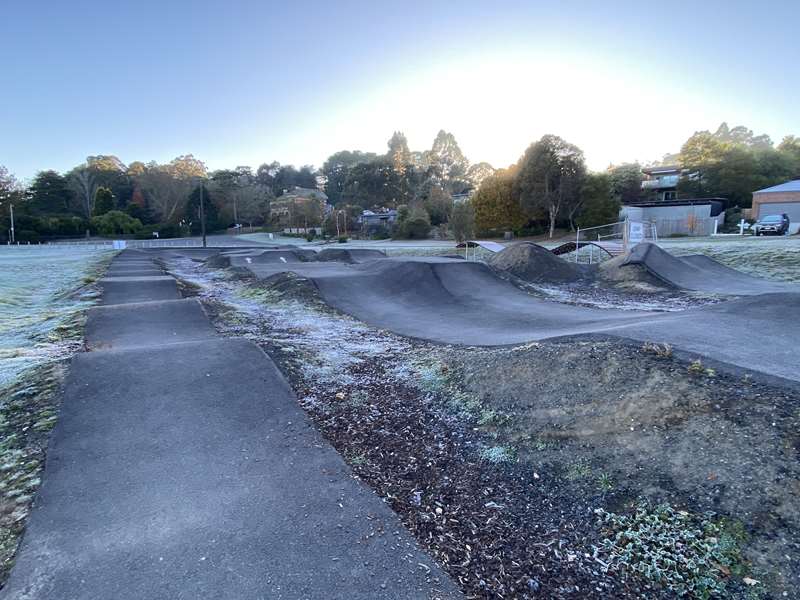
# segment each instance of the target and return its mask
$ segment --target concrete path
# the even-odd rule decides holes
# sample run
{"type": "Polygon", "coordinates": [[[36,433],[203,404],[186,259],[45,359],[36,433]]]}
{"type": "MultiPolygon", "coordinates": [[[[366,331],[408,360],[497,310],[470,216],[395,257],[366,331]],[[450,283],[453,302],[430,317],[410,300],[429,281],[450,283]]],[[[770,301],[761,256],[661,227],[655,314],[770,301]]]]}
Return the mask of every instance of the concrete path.
{"type": "MultiPolygon", "coordinates": [[[[311,426],[273,362],[251,341],[217,338],[197,300],[171,298],[178,293],[159,277],[112,277],[104,282],[106,306],[91,309],[86,332],[89,351],[75,356],[67,381],[60,418],[52,437],[42,485],[10,579],[0,599],[124,599],[435,598],[459,598],[456,587],[417,546],[393,512],[369,490],[354,480],[340,456],[311,426]],[[166,298],[141,302],[127,299],[162,295],[166,298]]],[[[125,251],[111,265],[115,272],[140,254],[125,251]]]]}

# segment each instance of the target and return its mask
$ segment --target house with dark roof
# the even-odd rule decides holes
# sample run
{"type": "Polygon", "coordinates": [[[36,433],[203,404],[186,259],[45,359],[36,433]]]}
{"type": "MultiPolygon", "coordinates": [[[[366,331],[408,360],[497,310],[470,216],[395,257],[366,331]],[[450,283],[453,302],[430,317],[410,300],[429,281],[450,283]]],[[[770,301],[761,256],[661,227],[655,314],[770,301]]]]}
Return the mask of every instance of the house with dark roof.
{"type": "Polygon", "coordinates": [[[641,185],[641,189],[647,196],[649,200],[657,202],[663,202],[677,199],[677,188],[683,169],[679,166],[668,165],[642,168],[642,172],[644,176],[641,185]]]}
{"type": "Polygon", "coordinates": [[[794,234],[800,230],[800,179],[795,179],[781,184],[759,190],[753,192],[752,210],[750,214],[752,218],[757,220],[768,215],[788,215],[790,222],[789,233],[794,234]]]}
{"type": "Polygon", "coordinates": [[[285,217],[298,207],[310,203],[319,203],[321,214],[326,214],[329,212],[328,207],[328,195],[323,191],[318,189],[304,188],[296,186],[270,202],[270,212],[273,217],[285,217]]]}
{"type": "Polygon", "coordinates": [[[389,230],[397,220],[398,214],[395,209],[385,209],[378,211],[364,210],[358,218],[358,222],[362,227],[365,232],[373,232],[379,230],[389,230]]]}

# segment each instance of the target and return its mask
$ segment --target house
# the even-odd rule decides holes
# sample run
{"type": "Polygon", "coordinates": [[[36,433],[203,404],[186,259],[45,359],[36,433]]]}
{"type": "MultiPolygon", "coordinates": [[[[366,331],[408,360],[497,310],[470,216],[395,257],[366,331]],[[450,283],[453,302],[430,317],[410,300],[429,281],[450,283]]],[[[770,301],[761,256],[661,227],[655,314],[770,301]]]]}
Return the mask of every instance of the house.
{"type": "Polygon", "coordinates": [[[471,188],[463,192],[452,195],[452,200],[455,205],[464,203],[469,201],[475,195],[475,189],[471,188]]]}
{"type": "Polygon", "coordinates": [[[276,199],[277,202],[289,203],[300,200],[304,201],[311,200],[318,201],[323,208],[328,202],[328,196],[324,191],[314,188],[305,188],[296,186],[289,190],[285,190],[283,194],[276,199]]]}
{"type": "Polygon", "coordinates": [[[270,205],[270,212],[273,217],[285,217],[290,216],[293,210],[310,202],[318,202],[323,215],[328,213],[328,196],[322,191],[318,189],[304,188],[296,186],[290,190],[287,190],[280,196],[272,201],[270,205]]]}
{"type": "Polygon", "coordinates": [[[750,216],[756,220],[768,215],[781,214],[788,214],[790,221],[789,233],[794,234],[800,230],[800,178],[753,192],[753,200],[750,216]]]}
{"type": "Polygon", "coordinates": [[[393,209],[385,209],[376,212],[368,210],[364,210],[358,218],[358,222],[364,231],[373,231],[381,229],[390,229],[393,224],[397,221],[397,211],[393,209]]]}
{"type": "Polygon", "coordinates": [[[682,172],[681,166],[659,166],[657,167],[647,167],[642,169],[644,178],[641,184],[641,189],[648,194],[650,200],[657,202],[663,202],[677,199],[677,188],[682,172]]]}

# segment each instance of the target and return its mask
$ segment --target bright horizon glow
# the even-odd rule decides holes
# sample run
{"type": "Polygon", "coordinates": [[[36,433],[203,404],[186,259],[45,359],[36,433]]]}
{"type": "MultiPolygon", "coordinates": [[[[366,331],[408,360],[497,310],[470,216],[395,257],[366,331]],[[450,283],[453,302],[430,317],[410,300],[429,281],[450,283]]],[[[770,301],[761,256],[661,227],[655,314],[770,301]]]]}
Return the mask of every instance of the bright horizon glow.
{"type": "Polygon", "coordinates": [[[800,18],[800,4],[785,1],[706,3],[702,6],[680,0],[665,13],[629,0],[608,8],[571,0],[557,4],[518,1],[446,3],[408,1],[404,6],[348,0],[336,4],[298,1],[289,6],[247,2],[202,6],[178,0],[168,4],[145,0],[135,6],[115,6],[84,0],[78,8],[54,4],[43,19],[22,2],[11,5],[0,28],[0,51],[13,58],[0,100],[0,161],[21,179],[44,169],[68,170],[92,154],[114,154],[127,164],[135,160],[164,162],[191,152],[212,170],[268,162],[318,166],[339,149],[383,153],[394,130],[404,132],[412,150],[428,150],[440,128],[453,133],[469,160],[506,168],[543,134],[556,134],[583,149],[590,169],[602,170],[611,164],[654,161],[676,151],[695,130],[714,130],[723,121],[769,134],[776,144],[787,134],[800,135],[800,81],[792,76],[800,59],[793,26],[800,18]]]}

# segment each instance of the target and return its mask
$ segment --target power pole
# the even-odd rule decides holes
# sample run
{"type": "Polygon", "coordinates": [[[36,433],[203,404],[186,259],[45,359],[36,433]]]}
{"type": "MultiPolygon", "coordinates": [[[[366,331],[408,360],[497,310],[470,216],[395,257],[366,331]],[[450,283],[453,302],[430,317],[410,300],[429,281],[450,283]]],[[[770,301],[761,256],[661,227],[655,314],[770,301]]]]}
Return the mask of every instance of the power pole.
{"type": "Polygon", "coordinates": [[[10,223],[11,225],[10,230],[10,234],[11,244],[15,243],[15,235],[14,218],[13,203],[10,203],[10,223]]]}
{"type": "Polygon", "coordinates": [[[201,180],[200,191],[200,217],[201,223],[202,241],[202,245],[204,248],[207,247],[206,233],[205,212],[204,207],[203,184],[201,180]]]}

